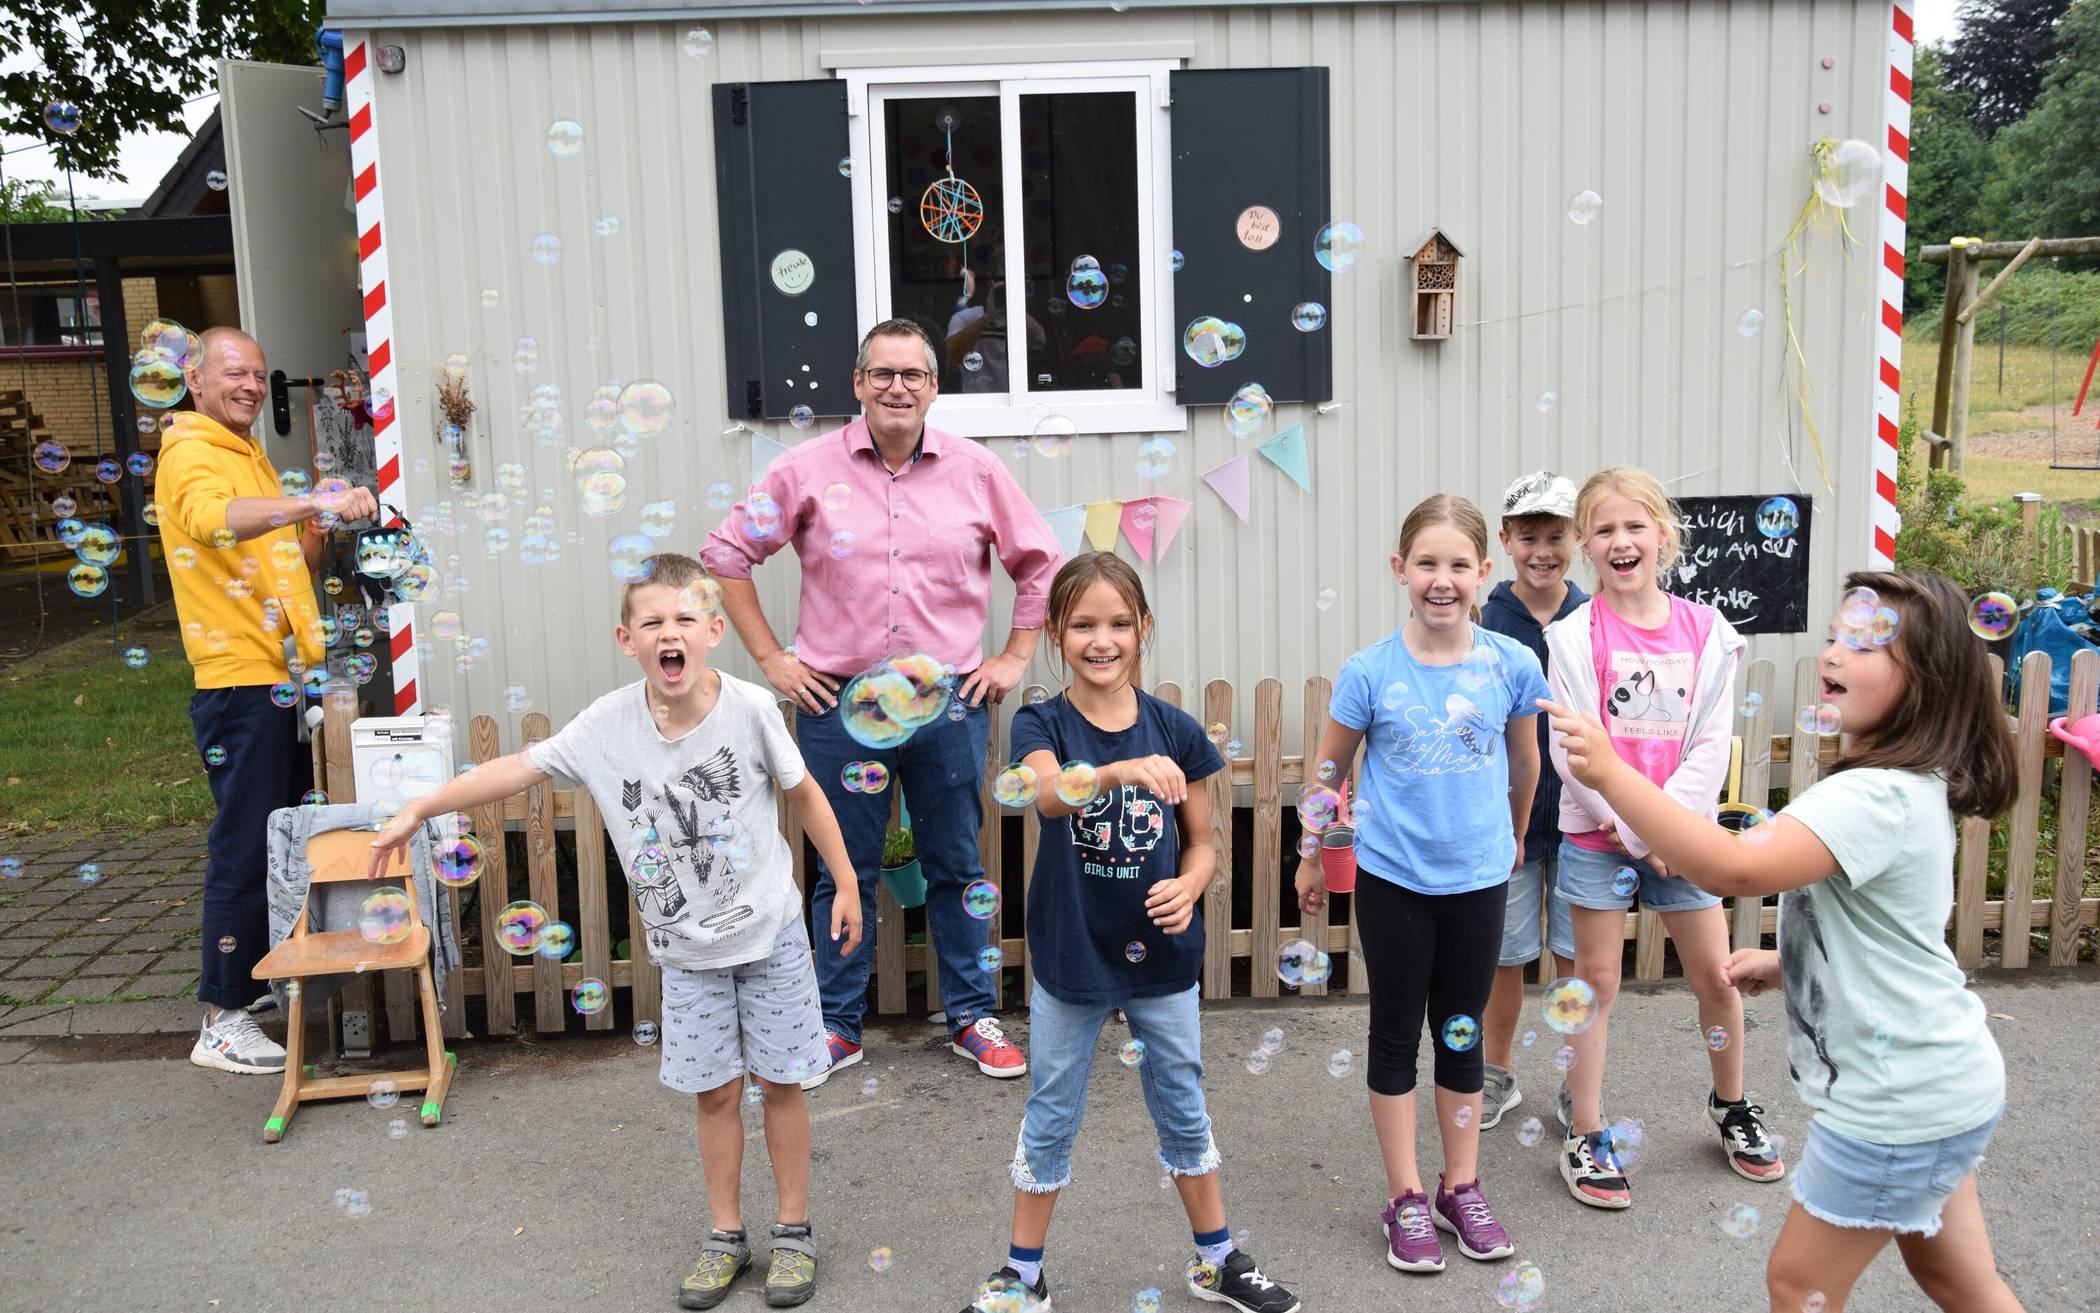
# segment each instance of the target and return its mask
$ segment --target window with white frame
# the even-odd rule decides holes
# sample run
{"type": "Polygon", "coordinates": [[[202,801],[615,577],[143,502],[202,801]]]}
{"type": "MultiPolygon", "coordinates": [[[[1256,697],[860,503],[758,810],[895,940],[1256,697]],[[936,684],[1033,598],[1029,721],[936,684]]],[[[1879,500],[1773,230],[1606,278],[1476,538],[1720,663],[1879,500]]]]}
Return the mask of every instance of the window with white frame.
{"type": "Polygon", "coordinates": [[[947,346],[932,420],[943,429],[971,436],[1022,435],[1047,421],[1078,433],[1184,429],[1186,414],[1175,402],[1167,89],[1171,66],[1163,61],[1076,65],[874,69],[841,72],[848,83],[859,310],[863,324],[897,316],[918,321],[947,346]]]}

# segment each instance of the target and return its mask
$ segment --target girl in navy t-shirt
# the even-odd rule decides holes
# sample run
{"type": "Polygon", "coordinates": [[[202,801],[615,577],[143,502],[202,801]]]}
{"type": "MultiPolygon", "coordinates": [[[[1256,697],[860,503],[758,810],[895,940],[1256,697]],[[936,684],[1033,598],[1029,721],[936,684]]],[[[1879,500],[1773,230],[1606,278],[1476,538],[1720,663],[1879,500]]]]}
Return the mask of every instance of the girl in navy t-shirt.
{"type": "Polygon", "coordinates": [[[1300,1303],[1232,1242],[1217,1181],[1220,1162],[1202,1092],[1198,1004],[1205,935],[1197,908],[1214,872],[1210,802],[1196,784],[1224,766],[1193,717],[1139,690],[1140,660],[1153,620],[1136,571],[1114,554],[1091,552],[1066,563],[1051,585],[1047,630],[1070,679],[1063,695],[1019,709],[1012,728],[1016,765],[1001,780],[997,792],[1010,806],[1032,802],[1040,817],[1041,840],[1027,901],[1027,936],[1035,978],[1030,1004],[1030,1095],[1011,1168],[1016,1194],[1009,1256],[969,1308],[987,1308],[1019,1287],[1048,1302],[1042,1252],[1057,1194],[1066,1185],[1098,1039],[1111,1010],[1122,1009],[1133,1036],[1119,1055],[1138,1083],[1158,1133],[1160,1162],[1181,1193],[1198,1253],[1187,1269],[1192,1294],[1252,1313],[1294,1313],[1300,1303]]]}

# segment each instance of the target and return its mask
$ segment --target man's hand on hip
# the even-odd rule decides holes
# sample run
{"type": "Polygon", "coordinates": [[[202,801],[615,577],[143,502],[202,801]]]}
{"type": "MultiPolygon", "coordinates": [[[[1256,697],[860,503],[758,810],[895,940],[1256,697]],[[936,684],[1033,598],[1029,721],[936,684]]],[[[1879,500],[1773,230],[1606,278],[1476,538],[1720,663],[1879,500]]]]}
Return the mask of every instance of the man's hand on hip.
{"type": "Polygon", "coordinates": [[[785,649],[779,649],[760,662],[762,671],[776,690],[796,703],[799,708],[818,715],[836,704],[837,683],[829,677],[809,669],[785,649]]]}
{"type": "Polygon", "coordinates": [[[972,706],[980,706],[987,700],[998,703],[1019,684],[1025,674],[1026,663],[1019,658],[1003,653],[985,661],[965,679],[956,695],[972,706]]]}

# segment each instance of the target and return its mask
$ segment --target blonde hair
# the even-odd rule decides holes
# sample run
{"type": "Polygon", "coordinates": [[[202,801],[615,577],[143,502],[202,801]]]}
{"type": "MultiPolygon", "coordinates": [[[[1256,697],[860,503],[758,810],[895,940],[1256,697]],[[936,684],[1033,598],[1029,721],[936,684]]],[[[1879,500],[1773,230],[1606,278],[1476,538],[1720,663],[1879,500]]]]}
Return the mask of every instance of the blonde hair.
{"type": "Polygon", "coordinates": [[[621,594],[621,623],[625,624],[631,617],[631,597],[638,589],[651,586],[664,586],[681,591],[703,580],[712,582],[710,574],[700,562],[689,556],[673,553],[658,553],[647,558],[641,563],[639,576],[627,582],[621,594]]]}
{"type": "Polygon", "coordinates": [[[1416,538],[1429,528],[1446,525],[1457,529],[1471,540],[1483,562],[1488,558],[1489,532],[1485,518],[1480,509],[1468,499],[1455,494],[1438,493],[1420,502],[1406,516],[1401,527],[1397,551],[1404,559],[1416,538]]]}
{"type": "Polygon", "coordinates": [[[1616,466],[1597,471],[1585,481],[1577,496],[1574,522],[1578,545],[1586,543],[1591,531],[1591,519],[1600,503],[1611,495],[1622,496],[1636,503],[1655,520],[1662,537],[1657,563],[1658,572],[1670,569],[1681,553],[1684,541],[1684,528],[1682,520],[1661,483],[1646,471],[1631,466],[1616,466]]]}

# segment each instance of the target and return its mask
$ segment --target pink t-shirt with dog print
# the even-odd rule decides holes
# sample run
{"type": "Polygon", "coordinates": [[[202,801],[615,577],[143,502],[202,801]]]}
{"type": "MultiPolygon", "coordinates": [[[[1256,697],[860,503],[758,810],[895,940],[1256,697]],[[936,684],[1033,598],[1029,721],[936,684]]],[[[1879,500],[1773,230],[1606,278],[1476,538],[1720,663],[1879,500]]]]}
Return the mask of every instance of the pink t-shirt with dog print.
{"type": "MultiPolygon", "coordinates": [[[[1698,656],[1704,649],[1717,613],[1711,608],[1671,595],[1669,619],[1659,628],[1641,628],[1621,618],[1598,596],[1590,606],[1591,646],[1598,679],[1600,716],[1620,757],[1660,788],[1678,768],[1692,719],[1698,656]]],[[[1618,848],[1603,830],[1566,835],[1569,842],[1591,851],[1614,852],[1618,848]]]]}

